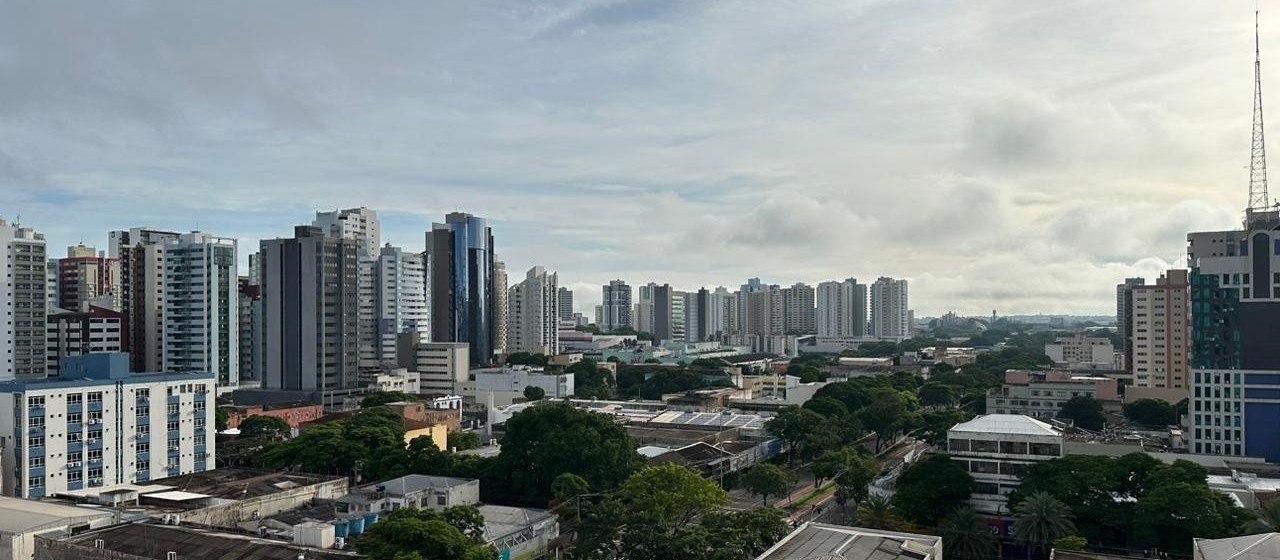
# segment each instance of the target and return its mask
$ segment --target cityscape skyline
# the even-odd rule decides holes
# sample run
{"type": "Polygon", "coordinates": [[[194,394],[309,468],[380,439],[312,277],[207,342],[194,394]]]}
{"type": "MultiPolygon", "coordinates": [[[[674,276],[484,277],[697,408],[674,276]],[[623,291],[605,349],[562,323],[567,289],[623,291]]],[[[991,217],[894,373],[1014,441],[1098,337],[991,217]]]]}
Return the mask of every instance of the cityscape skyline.
{"type": "MultiPolygon", "coordinates": [[[[0,26],[0,49],[94,58],[98,65],[49,68],[40,57],[4,58],[6,114],[23,117],[0,135],[0,188],[10,199],[2,213],[44,232],[54,249],[82,242],[104,250],[103,231],[140,225],[234,237],[242,247],[284,236],[316,210],[367,206],[381,212],[384,240],[413,251],[436,216],[459,210],[486,217],[505,242],[496,249],[514,272],[540,265],[559,272],[581,312],[590,313],[608,280],[669,283],[681,289],[735,285],[753,275],[781,285],[884,275],[909,279],[918,316],[1054,313],[1107,314],[1111,286],[1129,276],[1158,277],[1165,269],[1185,266],[1183,232],[1235,228],[1248,175],[1240,166],[1248,147],[1249,17],[1197,4],[1036,6],[1005,2],[979,9],[938,4],[780,7],[767,4],[710,5],[514,4],[477,2],[465,6],[415,7],[432,15],[361,13],[386,25],[355,27],[346,6],[302,16],[295,33],[197,33],[193,27],[214,19],[233,32],[288,26],[280,15],[138,5],[122,12],[94,6],[70,19],[35,5],[0,26]],[[66,32],[77,18],[92,18],[100,29],[94,35],[66,32]],[[167,51],[203,62],[188,68],[146,53],[167,51]],[[110,76],[134,76],[148,85],[145,94],[110,76]],[[353,46],[345,52],[322,39],[345,36],[353,46]],[[75,93],[55,97],[35,95],[71,84],[75,93]],[[444,41],[455,42],[459,56],[436,55],[444,41]],[[1186,55],[1176,66],[1167,61],[1170,48],[1186,55]],[[1129,33],[1140,24],[1161,33],[1129,33]],[[1051,29],[1031,37],[1017,29],[1051,29]],[[744,32],[725,35],[726,23],[744,32]]],[[[1263,51],[1277,36],[1263,27],[1263,51]]]]}

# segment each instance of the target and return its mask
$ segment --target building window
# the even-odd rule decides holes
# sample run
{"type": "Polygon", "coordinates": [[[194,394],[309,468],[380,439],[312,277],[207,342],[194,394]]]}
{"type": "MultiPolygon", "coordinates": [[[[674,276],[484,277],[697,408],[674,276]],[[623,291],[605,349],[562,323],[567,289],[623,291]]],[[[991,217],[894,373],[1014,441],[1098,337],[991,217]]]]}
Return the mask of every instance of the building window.
{"type": "Polygon", "coordinates": [[[205,427],[206,423],[206,419],[202,417],[197,417],[194,422],[195,428],[201,429],[205,427]]]}
{"type": "Polygon", "coordinates": [[[201,446],[205,445],[206,441],[206,436],[202,434],[194,436],[194,445],[201,446]]]}
{"type": "Polygon", "coordinates": [[[102,411],[90,411],[88,417],[90,425],[91,424],[101,423],[103,415],[102,411]]]}
{"type": "Polygon", "coordinates": [[[136,444],[136,453],[149,453],[149,442],[140,442],[136,444]]]}
{"type": "Polygon", "coordinates": [[[88,471],[88,475],[90,479],[102,479],[103,468],[90,468],[88,471]]]}
{"type": "Polygon", "coordinates": [[[171,421],[167,423],[167,431],[174,432],[179,430],[179,421],[171,421]]]}
{"type": "Polygon", "coordinates": [[[78,482],[82,482],[83,478],[83,471],[78,469],[68,471],[68,482],[74,483],[78,482]]]}
{"type": "Polygon", "coordinates": [[[88,402],[92,404],[93,403],[101,403],[103,394],[102,392],[89,392],[88,395],[88,402]]]}
{"type": "Polygon", "coordinates": [[[67,443],[80,443],[83,438],[83,433],[76,431],[74,432],[68,432],[67,437],[67,443]]]}
{"type": "Polygon", "coordinates": [[[137,470],[144,472],[149,472],[151,467],[149,460],[139,460],[137,463],[137,470]]]}
{"type": "Polygon", "coordinates": [[[39,488],[43,487],[44,483],[44,477],[30,477],[28,487],[31,489],[39,488]]]}
{"type": "Polygon", "coordinates": [[[40,447],[44,446],[44,436],[33,436],[28,438],[28,448],[40,447]]]}
{"type": "Polygon", "coordinates": [[[172,415],[173,414],[179,414],[179,407],[178,403],[169,403],[167,406],[167,413],[172,415]]]}
{"type": "Polygon", "coordinates": [[[88,432],[88,437],[91,443],[96,441],[101,440],[103,431],[100,429],[93,429],[88,432]]]}
{"type": "Polygon", "coordinates": [[[93,449],[88,451],[88,460],[92,462],[100,462],[103,457],[103,451],[100,449],[93,449]]]}
{"type": "Polygon", "coordinates": [[[179,438],[168,438],[168,450],[177,450],[179,447],[179,438]]]}
{"type": "Polygon", "coordinates": [[[45,396],[32,396],[27,398],[27,403],[29,408],[42,407],[45,405],[45,396]]]}
{"type": "Polygon", "coordinates": [[[79,393],[72,394],[67,394],[67,405],[78,405],[82,404],[83,395],[79,393]]]}
{"type": "Polygon", "coordinates": [[[73,452],[68,454],[68,459],[67,459],[69,463],[79,463],[83,461],[83,452],[77,452],[73,452]]]}
{"type": "Polygon", "coordinates": [[[44,467],[44,456],[34,456],[29,459],[29,468],[33,469],[42,468],[44,467]]]}
{"type": "Polygon", "coordinates": [[[76,412],[78,413],[68,413],[66,417],[66,424],[79,424],[83,422],[83,417],[82,413],[76,412]]]}
{"type": "Polygon", "coordinates": [[[136,434],[139,436],[144,436],[149,435],[149,424],[141,424],[136,427],[136,434]]]}
{"type": "Polygon", "coordinates": [[[447,504],[447,496],[443,495],[439,495],[438,497],[437,495],[437,505],[442,506],[448,505],[447,504]]]}
{"type": "Polygon", "coordinates": [[[141,399],[145,399],[149,398],[149,388],[142,388],[136,390],[135,394],[136,398],[141,399]]]}
{"type": "Polygon", "coordinates": [[[138,406],[136,410],[136,416],[149,416],[150,413],[149,406],[138,406]]]}

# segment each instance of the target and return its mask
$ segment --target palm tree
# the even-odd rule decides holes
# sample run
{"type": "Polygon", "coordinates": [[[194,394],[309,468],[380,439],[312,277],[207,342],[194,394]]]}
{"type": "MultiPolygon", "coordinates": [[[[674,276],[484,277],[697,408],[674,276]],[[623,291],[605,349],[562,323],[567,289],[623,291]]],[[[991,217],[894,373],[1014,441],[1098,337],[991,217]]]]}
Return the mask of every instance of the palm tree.
{"type": "Polygon", "coordinates": [[[857,510],[857,520],[858,526],[875,529],[888,530],[897,530],[901,528],[902,520],[893,509],[890,497],[872,494],[859,504],[857,510]]]}
{"type": "Polygon", "coordinates": [[[1073,514],[1067,505],[1046,491],[1037,491],[1024,500],[1014,509],[1014,538],[1016,542],[1035,546],[1045,551],[1059,538],[1076,534],[1076,528],[1072,520],[1073,514]]]}
{"type": "Polygon", "coordinates": [[[969,507],[961,507],[954,511],[946,523],[941,529],[944,551],[947,558],[957,560],[989,560],[997,556],[997,540],[990,530],[974,510],[969,507]]]}
{"type": "Polygon", "coordinates": [[[1280,531],[1280,500],[1272,500],[1262,506],[1256,514],[1257,517],[1251,522],[1247,528],[1247,532],[1254,534],[1280,531]]]}

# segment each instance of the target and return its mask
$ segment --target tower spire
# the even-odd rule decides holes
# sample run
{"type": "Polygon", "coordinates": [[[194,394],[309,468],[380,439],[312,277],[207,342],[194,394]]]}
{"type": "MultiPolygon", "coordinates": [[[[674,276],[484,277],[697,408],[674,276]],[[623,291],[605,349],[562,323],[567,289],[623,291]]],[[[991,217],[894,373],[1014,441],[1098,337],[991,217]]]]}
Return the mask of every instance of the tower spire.
{"type": "Polygon", "coordinates": [[[1258,23],[1259,12],[1255,9],[1255,86],[1250,173],[1250,187],[1248,207],[1248,212],[1269,210],[1270,200],[1268,195],[1266,169],[1262,97],[1261,78],[1259,27],[1258,23]]]}

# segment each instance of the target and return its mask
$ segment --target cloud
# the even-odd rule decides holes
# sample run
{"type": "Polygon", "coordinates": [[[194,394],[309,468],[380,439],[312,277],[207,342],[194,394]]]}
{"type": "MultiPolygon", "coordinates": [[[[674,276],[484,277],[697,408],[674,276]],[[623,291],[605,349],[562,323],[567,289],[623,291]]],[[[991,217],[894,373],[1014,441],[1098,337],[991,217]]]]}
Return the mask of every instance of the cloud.
{"type": "MultiPolygon", "coordinates": [[[[752,275],[780,284],[887,275],[910,278],[916,313],[1108,312],[1115,282],[1138,273],[1151,278],[1183,257],[1186,231],[1234,227],[1245,195],[1252,70],[1250,18],[1203,3],[954,3],[935,0],[783,3],[766,1],[479,0],[459,3],[285,2],[249,7],[186,2],[80,6],[73,12],[40,3],[12,3],[0,27],[0,210],[46,232],[54,248],[82,241],[103,246],[106,231],[140,225],[207,230],[247,241],[287,234],[318,210],[366,205],[385,213],[384,236],[411,249],[420,249],[423,230],[458,209],[491,218],[501,255],[515,272],[541,263],[574,288],[583,313],[599,301],[598,284],[621,277],[636,285],[652,280],[682,287],[736,286],[752,275]]],[[[1264,26],[1263,46],[1280,44],[1280,32],[1264,26]]]]}

